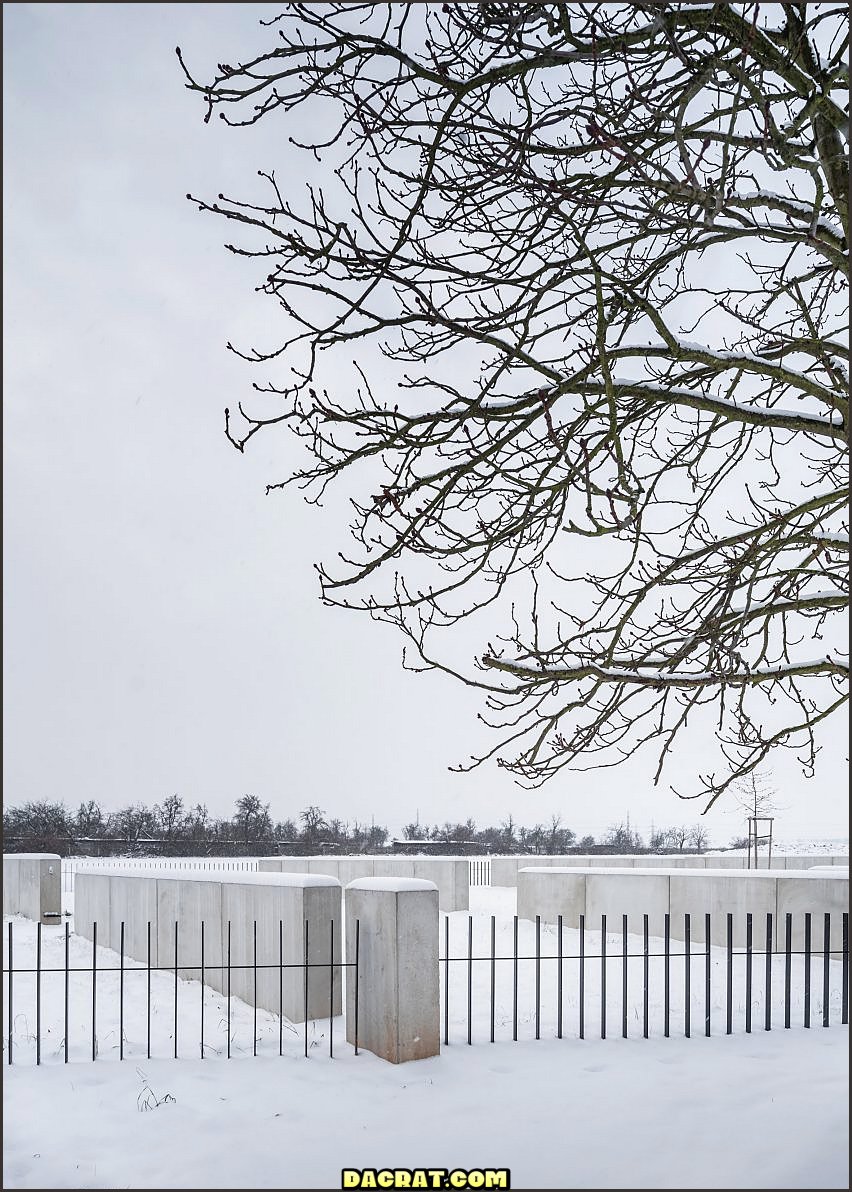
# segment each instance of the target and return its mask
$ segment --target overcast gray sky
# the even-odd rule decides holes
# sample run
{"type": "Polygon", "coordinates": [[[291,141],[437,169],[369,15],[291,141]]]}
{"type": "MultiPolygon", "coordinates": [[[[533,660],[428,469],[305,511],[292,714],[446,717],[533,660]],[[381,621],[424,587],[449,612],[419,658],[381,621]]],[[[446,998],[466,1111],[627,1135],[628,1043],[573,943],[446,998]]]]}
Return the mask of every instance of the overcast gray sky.
{"type": "MultiPolygon", "coordinates": [[[[320,605],[312,563],[345,545],[339,510],[307,508],[295,492],[265,497],[264,486],[287,471],[280,444],[257,438],[243,457],[225,441],[221,411],[247,393],[252,376],[224,346],[270,324],[267,303],[255,297],[253,274],[221,249],[230,228],[198,213],[184,194],[244,193],[257,168],[275,167],[298,187],[304,167],[274,119],[245,131],[202,122],[202,104],[184,89],[174,45],[203,78],[212,63],[243,58],[275,37],[256,23],[278,5],[6,5],[4,11],[5,410],[4,415],[4,762],[6,803],[38,798],[97,799],[110,809],[175,793],[225,815],[241,793],[258,793],[281,819],[314,802],[344,820],[375,818],[397,832],[409,819],[499,821],[509,813],[528,825],[560,813],[566,826],[597,835],[628,814],[636,827],[698,821],[700,806],[653,786],[650,754],[618,770],[561,776],[540,791],[525,792],[494,765],[463,776],[446,770],[489,740],[476,721],[479,698],[437,675],[411,675],[400,668],[401,642],[390,628],[320,605]]],[[[848,833],[846,743],[839,722],[827,731],[816,779],[806,781],[786,754],[774,766],[779,836],[844,836],[848,833]]],[[[720,806],[702,820],[715,843],[725,843],[743,827],[738,816],[720,806]]],[[[679,757],[669,779],[686,787],[701,759],[679,757]]]]}

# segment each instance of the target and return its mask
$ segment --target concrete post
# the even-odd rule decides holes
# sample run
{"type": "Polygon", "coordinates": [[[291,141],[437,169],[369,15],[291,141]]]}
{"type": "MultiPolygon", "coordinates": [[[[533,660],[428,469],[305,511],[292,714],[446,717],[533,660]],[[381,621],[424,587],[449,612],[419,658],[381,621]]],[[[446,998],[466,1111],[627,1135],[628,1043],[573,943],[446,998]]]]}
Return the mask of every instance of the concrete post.
{"type": "MultiPolygon", "coordinates": [[[[356,920],[358,924],[358,1046],[396,1064],[440,1054],[439,966],[438,961],[439,920],[438,891],[434,882],[419,878],[375,877],[354,880],[345,889],[346,963],[354,966],[356,953],[356,920]]],[[[356,982],[353,968],[347,969],[346,996],[346,1035],[348,1042],[355,1043],[355,1004],[356,982]]]]}
{"type": "Polygon", "coordinates": [[[58,926],[62,923],[61,906],[61,859],[58,854],[46,853],[3,854],[3,912],[8,915],[19,914],[43,924],[58,926]]]}

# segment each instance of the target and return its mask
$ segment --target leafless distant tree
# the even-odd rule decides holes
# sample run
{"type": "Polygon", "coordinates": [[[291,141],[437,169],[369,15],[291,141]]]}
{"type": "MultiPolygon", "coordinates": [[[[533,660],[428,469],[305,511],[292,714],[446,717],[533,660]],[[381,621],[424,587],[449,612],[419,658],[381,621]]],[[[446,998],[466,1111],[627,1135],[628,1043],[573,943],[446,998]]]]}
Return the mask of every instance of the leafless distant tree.
{"type": "Polygon", "coordinates": [[[497,759],[523,781],[539,784],[568,764],[613,766],[647,742],[657,751],[656,782],[667,755],[716,720],[720,757],[686,794],[712,802],[782,745],[811,773],[819,728],[847,698],[848,664],[835,639],[848,599],[846,552],[848,211],[846,9],[831,3],[504,3],[293,3],[270,22],[269,52],[197,78],[178,51],[189,89],[231,126],[281,118],[288,154],[242,197],[190,198],[244,233],[229,249],[259,269],[258,286],[281,311],[281,340],[273,346],[233,348],[259,371],[252,399],[226,411],[226,434],[241,452],[258,433],[286,425],[307,445],[306,465],[268,487],[296,484],[315,500],[338,479],[354,501],[353,550],[319,569],[324,599],[397,624],[413,645],[414,665],[440,668],[484,689],[497,759]],[[297,191],[300,145],[312,180],[297,191]]]}
{"type": "Polygon", "coordinates": [[[705,851],[709,845],[709,832],[701,825],[693,825],[690,830],[688,836],[688,843],[700,852],[705,851]]]}

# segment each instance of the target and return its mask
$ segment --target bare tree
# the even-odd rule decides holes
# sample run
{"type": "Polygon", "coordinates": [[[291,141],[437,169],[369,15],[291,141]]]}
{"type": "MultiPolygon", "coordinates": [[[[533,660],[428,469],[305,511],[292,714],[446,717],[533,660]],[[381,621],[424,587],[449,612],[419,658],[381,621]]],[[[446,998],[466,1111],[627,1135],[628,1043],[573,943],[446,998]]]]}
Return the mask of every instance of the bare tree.
{"type": "Polygon", "coordinates": [[[353,553],[319,569],[323,599],[395,623],[410,642],[409,665],[439,668],[482,689],[497,743],[469,764],[494,756],[523,782],[539,784],[567,765],[614,766],[647,742],[657,753],[655,782],[674,747],[717,722],[718,758],[687,794],[711,803],[782,745],[812,774],[819,728],[847,699],[848,663],[834,636],[848,601],[846,496],[848,348],[844,340],[848,221],[846,11],[833,3],[504,3],[292,3],[268,23],[276,44],[250,62],[224,63],[200,82],[178,54],[189,86],[231,126],[279,116],[289,122],[288,177],[299,145],[308,152],[314,178],[301,198],[270,165],[245,197],[191,200],[245,232],[229,249],[262,269],[257,286],[281,309],[282,337],[272,348],[231,348],[260,371],[252,401],[224,411],[226,435],[241,452],[259,432],[286,425],[307,444],[307,463],[267,489],[296,484],[316,501],[334,480],[354,495],[353,553]]]}
{"type": "Polygon", "coordinates": [[[687,825],[679,825],[668,829],[667,834],[668,842],[670,846],[682,851],[685,847],[689,839],[691,828],[687,825]]]}
{"type": "Polygon", "coordinates": [[[706,828],[701,825],[693,825],[689,830],[687,840],[688,844],[703,853],[707,848],[709,844],[709,834],[706,828]]]}
{"type": "Polygon", "coordinates": [[[760,830],[760,821],[771,821],[776,811],[780,809],[777,799],[777,789],[773,786],[771,771],[763,769],[753,771],[735,781],[733,785],[734,798],[740,811],[745,813],[746,819],[750,824],[749,833],[740,845],[750,850],[753,844],[755,860],[757,864],[759,842],[771,843],[771,832],[766,832],[767,824],[763,824],[764,832],[760,830]]]}

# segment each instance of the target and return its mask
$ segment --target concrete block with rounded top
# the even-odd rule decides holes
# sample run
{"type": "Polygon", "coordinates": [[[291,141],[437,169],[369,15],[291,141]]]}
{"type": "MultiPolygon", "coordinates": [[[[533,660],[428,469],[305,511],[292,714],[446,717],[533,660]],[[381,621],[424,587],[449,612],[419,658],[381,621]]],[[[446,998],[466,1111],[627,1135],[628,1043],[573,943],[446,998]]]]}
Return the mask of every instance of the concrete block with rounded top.
{"type": "MultiPolygon", "coordinates": [[[[424,879],[399,877],[375,877],[355,880],[345,888],[346,964],[356,964],[356,921],[358,925],[357,1046],[395,1064],[440,1054],[440,1014],[438,946],[439,934],[438,890],[434,883],[424,879]]],[[[356,1042],[356,981],[350,968],[347,975],[346,1036],[350,1043],[356,1042]]]]}
{"type": "MultiPolygon", "coordinates": [[[[822,952],[824,948],[824,915],[830,913],[830,951],[839,952],[842,948],[842,915],[849,912],[849,894],[848,873],[832,867],[817,872],[811,869],[798,872],[786,871],[777,878],[777,947],[783,950],[786,939],[786,913],[792,914],[792,947],[795,952],[804,948],[805,914],[811,914],[811,948],[813,952],[822,952]]],[[[833,959],[842,959],[840,954],[833,959]]]]}
{"type": "Polygon", "coordinates": [[[341,885],[335,878],[322,874],[257,873],[233,875],[235,880],[222,881],[223,949],[228,956],[228,925],[230,921],[231,993],[254,1005],[256,988],[257,1006],[277,1013],[283,999],[283,1013],[293,1023],[341,1013],[341,885]],[[307,935],[307,1015],[305,993],[305,971],[301,968],[279,968],[279,964],[304,965],[307,935]],[[254,963],[257,958],[256,985],[254,963]]]}
{"type": "Polygon", "coordinates": [[[544,922],[556,923],[560,914],[563,918],[563,927],[577,928],[580,915],[586,914],[586,877],[590,870],[564,867],[533,867],[519,868],[517,878],[517,913],[519,918],[533,920],[539,915],[544,922]]]}
{"type": "Polygon", "coordinates": [[[46,925],[58,925],[62,922],[61,907],[61,859],[58,854],[46,853],[14,853],[3,855],[3,913],[7,915],[19,914],[46,925]]]}

